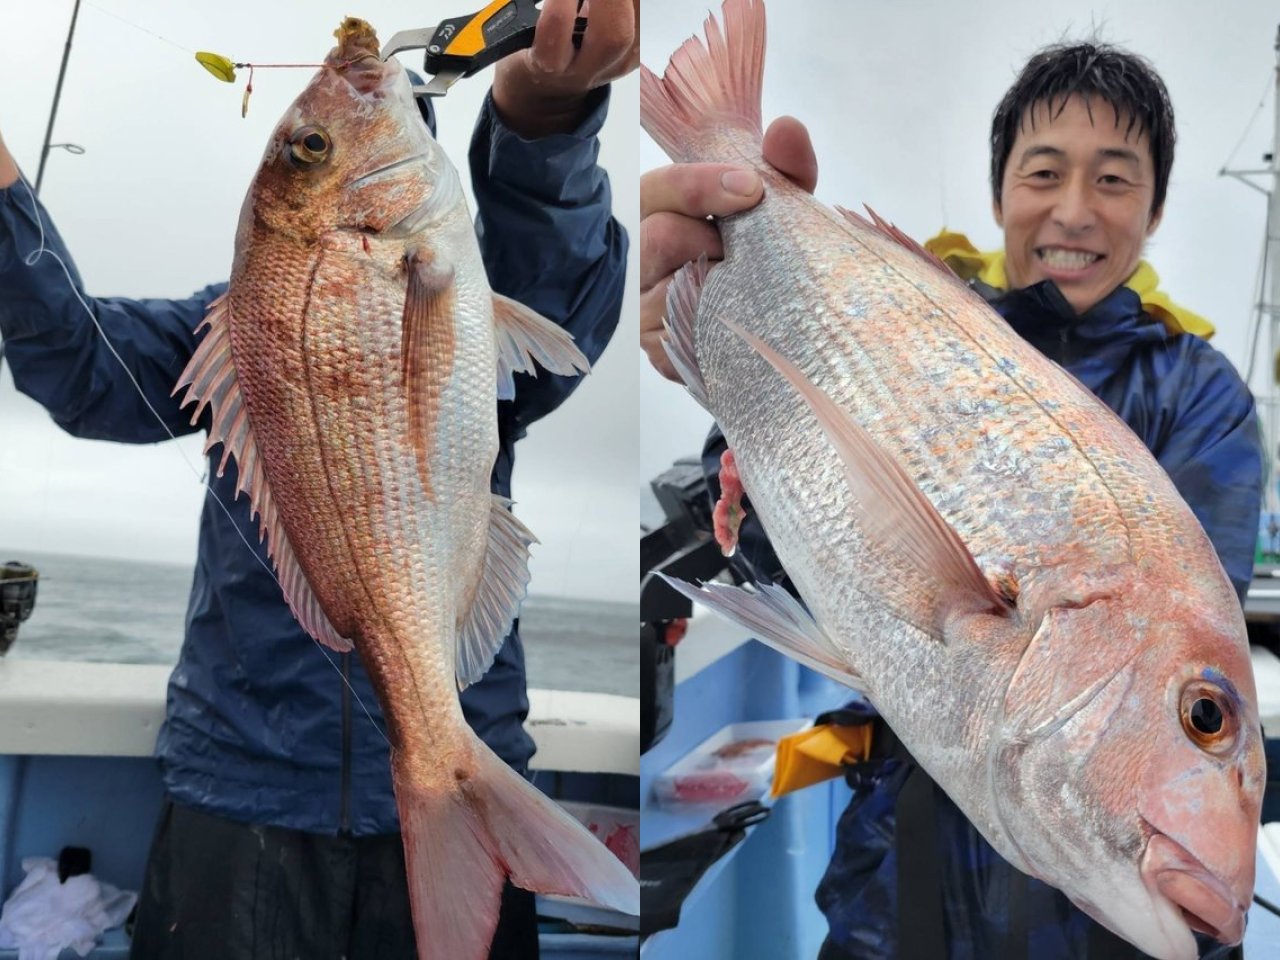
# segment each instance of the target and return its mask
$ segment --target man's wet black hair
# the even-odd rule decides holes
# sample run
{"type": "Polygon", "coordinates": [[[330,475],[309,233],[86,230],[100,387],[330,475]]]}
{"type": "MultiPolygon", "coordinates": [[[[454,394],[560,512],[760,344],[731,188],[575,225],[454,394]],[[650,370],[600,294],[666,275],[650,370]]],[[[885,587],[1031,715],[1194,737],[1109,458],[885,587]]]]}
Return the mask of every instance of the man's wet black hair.
{"type": "Polygon", "coordinates": [[[1103,43],[1083,42],[1048,46],[1033,55],[994,112],[991,131],[991,185],[997,206],[1001,201],[1002,180],[1016,135],[1024,118],[1034,124],[1034,114],[1027,113],[1033,106],[1044,103],[1054,117],[1059,116],[1072,94],[1110,104],[1117,114],[1117,123],[1126,125],[1125,134],[1147,134],[1156,173],[1151,214],[1162,211],[1173,161],[1176,135],[1172,105],[1164,83],[1148,61],[1127,51],[1103,43]]]}

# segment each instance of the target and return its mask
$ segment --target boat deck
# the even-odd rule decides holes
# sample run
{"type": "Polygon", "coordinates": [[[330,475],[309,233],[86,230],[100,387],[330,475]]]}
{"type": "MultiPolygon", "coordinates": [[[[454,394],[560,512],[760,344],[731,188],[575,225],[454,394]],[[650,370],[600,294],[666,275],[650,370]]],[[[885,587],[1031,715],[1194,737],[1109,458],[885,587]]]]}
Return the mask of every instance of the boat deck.
{"type": "MultiPolygon", "coordinates": [[[[151,755],[163,717],[169,667],[0,659],[0,874],[7,894],[23,879],[21,860],[30,856],[56,857],[62,846],[86,846],[92,851],[94,876],[123,889],[138,890],[162,794],[158,768],[151,755]]],[[[639,716],[637,699],[606,694],[531,689],[527,727],[538,748],[531,765],[537,785],[559,799],[637,807],[639,716]]],[[[543,960],[582,960],[636,955],[638,940],[634,933],[615,935],[577,932],[565,923],[547,923],[540,936],[543,960]]],[[[625,926],[619,915],[573,905],[543,901],[538,913],[625,926]]],[[[125,931],[114,929],[90,955],[91,960],[123,960],[129,953],[125,931]]],[[[0,960],[17,960],[17,951],[0,950],[0,960]]],[[[76,954],[64,949],[62,959],[71,960],[76,954]]]]}

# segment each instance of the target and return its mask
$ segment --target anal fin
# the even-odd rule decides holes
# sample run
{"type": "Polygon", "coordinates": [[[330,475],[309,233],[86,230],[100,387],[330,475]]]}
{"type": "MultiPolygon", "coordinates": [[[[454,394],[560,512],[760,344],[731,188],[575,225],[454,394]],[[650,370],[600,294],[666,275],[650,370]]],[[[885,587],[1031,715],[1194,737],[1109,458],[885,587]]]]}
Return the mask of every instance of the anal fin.
{"type": "Polygon", "coordinates": [[[479,681],[491,665],[525,596],[530,576],[528,569],[529,546],[537,539],[510,511],[510,501],[498,495],[493,495],[486,555],[480,581],[469,608],[460,619],[455,670],[460,688],[479,681]]]}

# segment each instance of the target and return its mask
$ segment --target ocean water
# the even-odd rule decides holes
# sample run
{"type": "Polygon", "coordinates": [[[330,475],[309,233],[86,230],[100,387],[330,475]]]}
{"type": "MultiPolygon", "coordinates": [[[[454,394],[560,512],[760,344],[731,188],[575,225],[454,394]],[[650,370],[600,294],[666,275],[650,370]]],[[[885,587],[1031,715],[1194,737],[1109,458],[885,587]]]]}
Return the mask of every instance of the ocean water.
{"type": "MultiPolygon", "coordinates": [[[[40,574],[37,602],[32,617],[19,628],[17,641],[7,656],[14,658],[169,664],[175,663],[181,643],[192,570],[191,566],[51,554],[0,547],[0,563],[14,560],[34,566],[40,574]]],[[[526,650],[529,686],[638,696],[638,604],[533,596],[526,600],[521,616],[521,632],[526,650]]]]}

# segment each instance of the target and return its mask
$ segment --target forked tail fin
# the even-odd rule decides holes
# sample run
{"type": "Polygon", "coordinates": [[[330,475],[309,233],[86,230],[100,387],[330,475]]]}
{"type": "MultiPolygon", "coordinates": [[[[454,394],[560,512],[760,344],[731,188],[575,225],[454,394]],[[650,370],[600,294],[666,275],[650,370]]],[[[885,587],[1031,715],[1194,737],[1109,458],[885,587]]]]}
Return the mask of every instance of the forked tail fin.
{"type": "Polygon", "coordinates": [[[685,42],[673,55],[661,79],[641,65],[641,125],[674,161],[699,160],[695,146],[703,134],[717,126],[735,126],[750,132],[758,142],[762,138],[761,95],[766,34],[764,6],[761,0],[725,0],[722,7],[724,31],[711,15],[705,22],[706,45],[695,37],[685,42]]]}
{"type": "Polygon", "coordinates": [[[639,882],[613,854],[574,819],[506,765],[476,738],[468,765],[450,773],[451,789],[418,785],[408,769],[396,769],[396,783],[419,960],[484,960],[489,957],[505,877],[528,891],[581,898],[634,915],[639,913],[639,882]]]}

